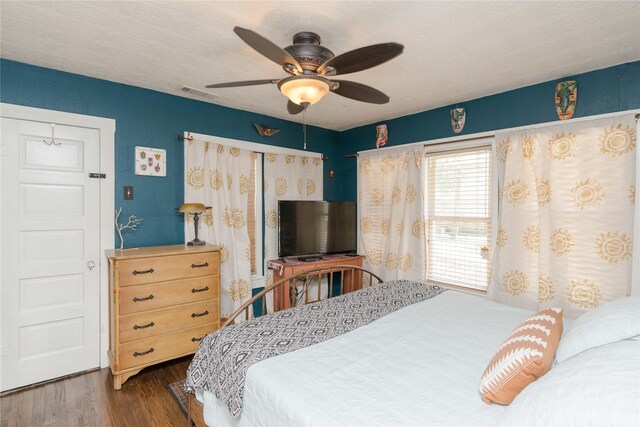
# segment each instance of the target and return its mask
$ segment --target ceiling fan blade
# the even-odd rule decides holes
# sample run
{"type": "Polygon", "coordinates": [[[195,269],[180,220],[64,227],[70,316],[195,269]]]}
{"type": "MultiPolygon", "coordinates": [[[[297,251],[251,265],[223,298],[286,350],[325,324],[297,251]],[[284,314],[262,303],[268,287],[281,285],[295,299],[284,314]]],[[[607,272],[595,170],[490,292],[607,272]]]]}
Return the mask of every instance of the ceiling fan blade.
{"type": "Polygon", "coordinates": [[[234,31],[242,40],[259,53],[281,66],[283,66],[288,63],[293,65],[302,74],[302,68],[296,59],[290,54],[272,42],[251,30],[236,26],[234,31]]]}
{"type": "Polygon", "coordinates": [[[241,81],[207,85],[206,88],[222,88],[233,87],[248,86],[268,84],[273,84],[278,83],[279,79],[268,79],[263,80],[259,80],[241,81]]]}
{"type": "Polygon", "coordinates": [[[378,104],[385,104],[389,102],[390,98],[382,92],[372,87],[359,83],[348,81],[334,80],[332,81],[339,83],[339,87],[331,91],[337,94],[352,99],[363,102],[378,104]]]}
{"type": "Polygon", "coordinates": [[[389,102],[389,97],[385,94],[367,85],[349,81],[342,81],[332,80],[340,84],[337,89],[331,90],[335,93],[342,96],[359,101],[376,104],[384,104],[389,102]]]}
{"type": "Polygon", "coordinates": [[[323,63],[317,70],[317,74],[325,74],[328,66],[336,69],[336,75],[342,75],[365,70],[374,67],[392,59],[403,53],[404,46],[400,44],[391,42],[373,45],[364,47],[347,52],[337,56],[323,63]]]}
{"type": "Polygon", "coordinates": [[[287,103],[287,111],[291,114],[293,115],[298,114],[304,110],[304,107],[301,106],[289,100],[287,103]]]}

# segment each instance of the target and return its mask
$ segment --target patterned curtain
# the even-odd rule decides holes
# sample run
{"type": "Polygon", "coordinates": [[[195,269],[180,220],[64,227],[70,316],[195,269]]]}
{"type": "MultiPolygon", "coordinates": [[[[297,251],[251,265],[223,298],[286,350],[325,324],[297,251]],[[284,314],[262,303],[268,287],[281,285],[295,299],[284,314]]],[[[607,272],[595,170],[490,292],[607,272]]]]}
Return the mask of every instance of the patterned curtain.
{"type": "Polygon", "coordinates": [[[265,287],[273,283],[273,272],[267,268],[266,261],[278,258],[278,235],[277,231],[278,221],[278,200],[323,200],[323,163],[321,157],[313,157],[267,153],[264,157],[264,201],[265,223],[264,249],[265,269],[265,287]]]}
{"type": "Polygon", "coordinates": [[[358,163],[358,180],[359,186],[358,205],[360,225],[359,230],[359,253],[366,254],[365,268],[369,269],[385,280],[398,279],[425,280],[425,247],[424,198],[422,166],[424,155],[423,149],[412,148],[403,150],[366,153],[360,153],[358,163]]]}
{"type": "MultiPolygon", "coordinates": [[[[201,216],[199,231],[199,238],[221,247],[220,258],[220,274],[221,316],[226,318],[251,297],[250,239],[247,228],[248,197],[253,160],[257,154],[252,152],[203,141],[189,141],[185,151],[185,202],[200,203],[213,207],[201,216]]],[[[191,240],[195,237],[192,217],[187,214],[186,239],[191,240]]]]}
{"type": "Polygon", "coordinates": [[[631,290],[631,263],[636,171],[636,126],[633,115],[553,126],[548,128],[505,133],[496,136],[500,193],[499,226],[493,260],[493,273],[488,291],[489,299],[534,310],[561,306],[569,317],[576,317],[586,310],[611,300],[629,295],[631,290]]]}

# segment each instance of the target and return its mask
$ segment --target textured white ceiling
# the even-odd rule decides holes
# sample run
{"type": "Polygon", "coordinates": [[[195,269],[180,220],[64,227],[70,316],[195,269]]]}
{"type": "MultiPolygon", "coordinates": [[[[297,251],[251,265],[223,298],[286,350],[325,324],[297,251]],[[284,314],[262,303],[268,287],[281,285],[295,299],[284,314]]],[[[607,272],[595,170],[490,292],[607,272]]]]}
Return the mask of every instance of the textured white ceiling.
{"type": "MultiPolygon", "coordinates": [[[[205,84],[239,80],[278,78],[286,75],[282,69],[245,45],[231,30],[237,25],[254,30],[282,47],[289,45],[293,34],[300,31],[313,31],[321,35],[323,44],[337,54],[375,43],[394,41],[405,45],[405,53],[394,60],[372,69],[341,77],[370,85],[388,94],[392,101],[385,105],[369,105],[330,94],[307,111],[307,123],[331,129],[340,130],[492,94],[540,82],[640,59],[640,2],[376,2],[372,1],[306,2],[25,2],[2,1],[0,22],[1,53],[4,58],[185,96],[178,88],[183,85],[204,89],[205,84]]],[[[249,87],[211,90],[218,96],[212,99],[193,97],[204,101],[301,122],[303,117],[287,115],[286,100],[273,85],[249,87]]]]}

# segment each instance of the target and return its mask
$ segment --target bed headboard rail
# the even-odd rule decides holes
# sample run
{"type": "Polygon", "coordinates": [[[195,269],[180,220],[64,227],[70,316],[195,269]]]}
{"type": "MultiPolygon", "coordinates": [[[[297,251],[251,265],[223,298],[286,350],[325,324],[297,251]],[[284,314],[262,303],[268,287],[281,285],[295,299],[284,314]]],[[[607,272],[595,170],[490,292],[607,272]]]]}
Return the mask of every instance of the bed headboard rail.
{"type": "Polygon", "coordinates": [[[303,302],[305,304],[318,301],[323,297],[322,283],[326,283],[328,287],[326,298],[334,297],[334,284],[339,276],[339,295],[345,294],[345,289],[354,289],[361,286],[366,287],[381,283],[382,279],[370,271],[360,267],[351,265],[333,265],[321,267],[312,268],[282,279],[266,287],[247,301],[232,314],[223,325],[223,327],[234,323],[238,317],[244,313],[244,320],[248,320],[251,316],[250,311],[259,300],[262,308],[261,315],[268,314],[281,310],[285,307],[292,307],[303,302]],[[270,293],[275,308],[271,309],[267,303],[267,297],[270,293]],[[310,289],[315,283],[317,289],[310,296],[310,289]]]}

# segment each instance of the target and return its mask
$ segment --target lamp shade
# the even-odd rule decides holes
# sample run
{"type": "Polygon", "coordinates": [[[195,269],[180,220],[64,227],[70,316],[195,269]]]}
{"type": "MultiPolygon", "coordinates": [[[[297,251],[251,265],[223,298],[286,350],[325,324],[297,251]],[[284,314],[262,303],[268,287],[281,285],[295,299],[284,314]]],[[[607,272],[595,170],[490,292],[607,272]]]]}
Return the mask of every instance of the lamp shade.
{"type": "Polygon", "coordinates": [[[184,213],[200,213],[204,212],[205,208],[205,205],[201,203],[186,203],[181,205],[178,209],[179,212],[184,213]]]}
{"type": "Polygon", "coordinates": [[[294,103],[300,105],[303,103],[314,104],[317,102],[330,91],[331,85],[327,79],[317,76],[308,76],[302,75],[289,77],[281,81],[278,85],[279,90],[290,100],[294,103]]]}

